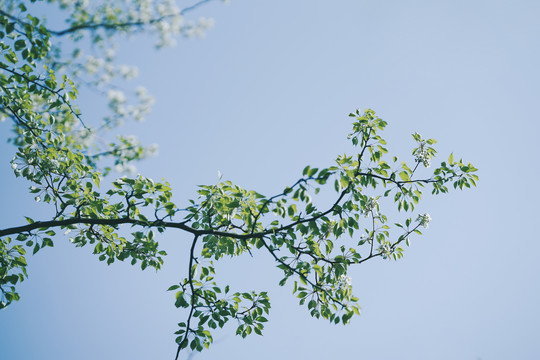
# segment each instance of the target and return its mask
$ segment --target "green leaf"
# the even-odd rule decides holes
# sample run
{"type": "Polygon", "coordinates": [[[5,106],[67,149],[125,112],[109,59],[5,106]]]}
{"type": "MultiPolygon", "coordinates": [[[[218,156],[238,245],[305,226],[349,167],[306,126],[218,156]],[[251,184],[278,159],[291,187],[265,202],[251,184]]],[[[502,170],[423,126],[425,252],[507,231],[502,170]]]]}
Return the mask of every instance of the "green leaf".
{"type": "Polygon", "coordinates": [[[25,41],[21,39],[22,40],[17,40],[14,45],[16,51],[19,51],[25,48],[26,48],[26,43],[25,41]]]}
{"type": "Polygon", "coordinates": [[[403,171],[399,173],[400,178],[404,181],[408,181],[410,180],[408,172],[404,171],[403,171]]]}
{"type": "Polygon", "coordinates": [[[13,32],[15,28],[15,23],[13,22],[6,24],[6,33],[9,34],[13,32]]]}

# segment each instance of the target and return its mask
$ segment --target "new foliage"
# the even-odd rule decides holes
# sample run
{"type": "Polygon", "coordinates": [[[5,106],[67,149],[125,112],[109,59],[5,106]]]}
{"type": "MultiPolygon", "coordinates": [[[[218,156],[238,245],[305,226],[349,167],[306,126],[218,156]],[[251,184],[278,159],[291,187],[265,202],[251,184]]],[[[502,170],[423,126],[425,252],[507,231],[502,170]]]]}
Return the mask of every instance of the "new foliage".
{"type": "Polygon", "coordinates": [[[12,141],[16,150],[11,166],[16,176],[28,180],[35,201],[50,205],[51,218],[38,221],[27,217],[27,223],[0,230],[0,308],[20,299],[15,286],[27,277],[26,256],[54,243],[57,231],[71,230],[70,239],[75,246],[91,246],[101,262],[126,261],[159,270],[167,254],[159,247],[159,234],[174,227],[190,235],[191,246],[185,278],[169,288],[174,294],[174,305],[185,310],[185,320],[179,323],[176,340],[179,352],[186,347],[199,351],[211,344],[213,331],[234,319],[237,335],[261,334],[270,308],[267,292],[237,291],[215,281],[214,261],[257,251],[267,253],[283,273],[280,285],[290,282],[294,293],[312,316],[346,324],[360,310],[347,273],[350,267],[378,257],[397,260],[403,256],[404,245],[432,220],[429,215],[414,212],[425,191],[437,195],[450,189],[476,186],[475,167],[451,156],[426,176],[418,177],[419,169],[430,167],[435,152],[434,141],[413,133],[415,144],[409,164],[389,154],[381,134],[387,124],[371,110],[351,112],[352,130],[348,137],[357,150],[353,155],[339,155],[333,165],[325,168],[305,167],[299,180],[270,197],[227,181],[198,188],[199,197],[180,207],[172,201],[173,194],[169,183],[154,181],[141,175],[111,179],[111,169],[130,172],[133,162],[151,154],[155,148],[142,146],[135,137],[111,136],[126,119],[140,120],[149,110],[152,99],[142,87],[129,96],[118,90],[116,73],[127,79],[137,72],[133,67],[116,64],[110,48],[118,35],[148,31],[158,34],[158,46],[167,45],[175,34],[195,36],[210,24],[209,19],[195,23],[185,19],[186,12],[208,1],[200,1],[182,10],[170,1],[101,2],[59,1],[59,12],[65,15],[68,28],[53,31],[22,2],[0,0],[0,117],[10,121],[13,131],[12,141]],[[108,96],[110,114],[100,123],[91,123],[80,115],[76,102],[80,82],[98,88],[108,96]],[[317,195],[323,187],[335,192],[334,203],[325,207],[318,206],[317,195]],[[57,40],[67,36],[75,44],[67,54],[57,40]],[[386,214],[394,213],[392,206],[403,212],[403,219],[390,220],[386,214]],[[95,53],[85,54],[82,49],[87,42],[95,43],[95,53]],[[131,236],[123,236],[122,229],[131,229],[131,236]]]}

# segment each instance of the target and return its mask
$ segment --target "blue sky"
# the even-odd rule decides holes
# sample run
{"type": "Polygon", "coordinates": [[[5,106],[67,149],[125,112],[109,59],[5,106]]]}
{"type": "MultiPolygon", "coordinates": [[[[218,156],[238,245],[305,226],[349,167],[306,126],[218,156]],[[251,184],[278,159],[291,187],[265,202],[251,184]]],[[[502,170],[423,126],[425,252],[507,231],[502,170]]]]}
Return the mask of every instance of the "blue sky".
{"type": "MultiPolygon", "coordinates": [[[[452,152],[479,167],[479,188],[425,199],[418,212],[430,212],[433,221],[421,237],[414,238],[403,259],[397,262],[376,260],[352,269],[350,275],[363,312],[347,326],[335,326],[310,317],[291,295],[291,287],[277,287],[280,276],[268,255],[256,252],[253,258],[226,260],[218,265],[218,279],[245,290],[268,290],[273,304],[264,336],[240,339],[231,326],[215,334],[216,344],[192,359],[325,359],[329,357],[371,359],[536,359],[540,350],[537,339],[540,332],[540,294],[537,221],[540,196],[534,185],[540,173],[539,157],[540,34],[539,1],[252,1],[233,0],[230,6],[215,2],[197,10],[196,15],[215,17],[216,25],[203,40],[180,40],[177,47],[156,52],[145,38],[132,38],[121,45],[118,57],[141,67],[138,82],[147,86],[157,99],[152,115],[144,123],[126,125],[125,133],[138,135],[148,143],[160,143],[160,155],[139,165],[139,172],[156,179],[164,178],[172,184],[178,205],[193,197],[198,184],[217,183],[217,171],[239,185],[271,196],[297,179],[305,165],[330,166],[338,153],[353,152],[345,138],[351,124],[346,115],[355,108],[372,108],[390,124],[384,134],[391,150],[407,159],[414,144],[410,134],[416,132],[436,139],[440,162],[452,152]]],[[[186,315],[174,308],[173,294],[164,291],[186,275],[188,235],[168,231],[159,241],[169,254],[160,273],[116,263],[108,267],[91,254],[91,248],[73,248],[65,236],[56,237],[54,249],[46,249],[30,260],[29,279],[20,286],[22,300],[0,313],[0,359],[172,359],[175,351],[173,332],[186,315]]],[[[1,228],[24,223],[24,214],[45,220],[49,209],[35,205],[24,184],[14,180],[9,164],[14,150],[5,143],[10,123],[1,123],[1,228]]],[[[81,95],[81,107],[89,119],[93,104],[81,95]]]]}

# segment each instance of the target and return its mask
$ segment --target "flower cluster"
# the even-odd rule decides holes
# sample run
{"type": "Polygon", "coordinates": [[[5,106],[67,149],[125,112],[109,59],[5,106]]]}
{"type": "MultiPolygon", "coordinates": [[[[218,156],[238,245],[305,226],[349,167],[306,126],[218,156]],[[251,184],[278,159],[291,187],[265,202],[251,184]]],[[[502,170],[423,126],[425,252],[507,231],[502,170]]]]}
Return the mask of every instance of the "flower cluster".
{"type": "Polygon", "coordinates": [[[116,66],[111,62],[114,60],[114,51],[109,49],[106,54],[105,58],[97,57],[90,55],[86,57],[86,61],[83,65],[85,72],[89,75],[94,75],[98,78],[97,83],[104,84],[108,84],[118,75],[127,80],[137,77],[139,72],[138,67],[126,65],[124,64],[116,66]]]}
{"type": "Polygon", "coordinates": [[[426,213],[422,215],[419,215],[416,221],[420,223],[420,225],[424,227],[425,228],[427,228],[429,223],[431,220],[430,214],[426,213]]]}
{"type": "Polygon", "coordinates": [[[138,67],[135,66],[121,65],[118,68],[119,72],[123,78],[128,79],[134,78],[137,77],[139,72],[138,67]]]}
{"type": "Polygon", "coordinates": [[[91,55],[86,58],[86,63],[84,64],[84,68],[88,74],[95,74],[104,66],[105,62],[106,61],[102,58],[98,58],[94,56],[91,55]]]}
{"type": "Polygon", "coordinates": [[[127,100],[127,99],[123,91],[112,89],[108,91],[107,95],[109,102],[109,106],[113,111],[119,115],[125,115],[126,113],[126,108],[125,110],[124,104],[127,100]]]}
{"type": "Polygon", "coordinates": [[[153,28],[157,31],[159,39],[156,46],[159,48],[169,46],[174,46],[176,42],[175,36],[181,33],[184,23],[184,19],[179,8],[173,0],[169,0],[157,5],[157,11],[160,17],[165,19],[154,24],[153,28]]]}
{"type": "Polygon", "coordinates": [[[431,163],[431,159],[435,156],[436,150],[430,146],[436,143],[435,139],[423,139],[421,135],[417,133],[412,134],[414,139],[418,144],[417,148],[413,150],[413,154],[417,163],[422,163],[425,167],[429,167],[431,163]]]}
{"type": "MultiPolygon", "coordinates": [[[[113,112],[113,116],[119,124],[123,118],[131,117],[137,121],[143,121],[150,112],[155,98],[148,92],[146,88],[140,86],[134,91],[138,101],[134,104],[126,106],[127,97],[123,91],[115,89],[111,89],[106,93],[109,101],[109,107],[113,112]]],[[[111,119],[107,122],[112,123],[113,119],[111,119]]]]}
{"type": "Polygon", "coordinates": [[[135,160],[141,160],[156,155],[158,151],[158,145],[154,144],[144,147],[135,135],[129,135],[127,136],[116,136],[119,142],[110,144],[116,157],[115,165],[114,168],[116,172],[123,174],[134,175],[138,169],[131,162],[135,160]]]}
{"type": "Polygon", "coordinates": [[[381,244],[378,249],[379,252],[383,258],[383,259],[387,259],[390,258],[393,252],[393,249],[390,243],[386,242],[385,242],[381,244]]]}
{"type": "Polygon", "coordinates": [[[152,144],[143,149],[143,158],[148,157],[154,156],[158,154],[158,152],[159,148],[157,144],[152,144]]]}
{"type": "Polygon", "coordinates": [[[419,147],[415,155],[416,157],[416,161],[418,162],[422,162],[422,163],[426,168],[430,166],[431,159],[431,155],[428,153],[427,148],[427,143],[424,139],[419,142],[419,147]]]}
{"type": "Polygon", "coordinates": [[[145,116],[150,113],[152,106],[155,101],[154,97],[150,94],[146,88],[142,86],[136,88],[135,92],[138,99],[138,103],[130,109],[133,117],[136,121],[140,121],[144,120],[145,116]]]}
{"type": "Polygon", "coordinates": [[[84,147],[88,147],[95,141],[96,137],[96,132],[94,129],[87,127],[88,128],[83,128],[75,130],[73,133],[73,139],[75,143],[79,144],[84,147]]]}
{"type": "Polygon", "coordinates": [[[130,164],[116,164],[114,167],[115,171],[119,173],[120,174],[126,174],[132,176],[136,175],[137,169],[134,165],[130,164]]]}
{"type": "Polygon", "coordinates": [[[351,277],[345,275],[341,275],[339,279],[338,278],[337,287],[340,289],[347,289],[351,287],[352,281],[351,277]]]}
{"type": "Polygon", "coordinates": [[[370,197],[366,202],[363,209],[362,208],[362,212],[366,218],[371,212],[375,211],[376,213],[378,206],[378,202],[376,198],[372,197],[370,197]]]}

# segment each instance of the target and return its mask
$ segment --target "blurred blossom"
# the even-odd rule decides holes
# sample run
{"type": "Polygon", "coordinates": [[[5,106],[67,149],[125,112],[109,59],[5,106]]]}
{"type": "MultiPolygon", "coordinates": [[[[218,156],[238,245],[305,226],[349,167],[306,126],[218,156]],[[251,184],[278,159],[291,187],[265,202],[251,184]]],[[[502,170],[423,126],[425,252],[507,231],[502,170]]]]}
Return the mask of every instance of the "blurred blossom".
{"type": "Polygon", "coordinates": [[[121,65],[118,67],[119,73],[120,71],[121,76],[127,79],[133,78],[138,76],[138,68],[135,66],[121,65]]]}
{"type": "Polygon", "coordinates": [[[86,71],[90,74],[94,74],[98,72],[99,71],[101,67],[103,67],[105,63],[104,59],[100,58],[97,58],[93,56],[88,56],[87,59],[85,66],[84,66],[86,71]]]}
{"type": "Polygon", "coordinates": [[[123,103],[127,100],[125,95],[122,91],[118,90],[114,90],[112,89],[108,91],[107,96],[110,102],[113,103],[123,103]]]}
{"type": "Polygon", "coordinates": [[[148,156],[153,156],[157,155],[158,151],[158,145],[156,144],[151,144],[145,148],[145,155],[148,156]]]}
{"type": "Polygon", "coordinates": [[[116,172],[120,173],[121,174],[127,174],[132,176],[136,174],[136,168],[134,165],[130,164],[116,164],[114,168],[116,172]]]}

